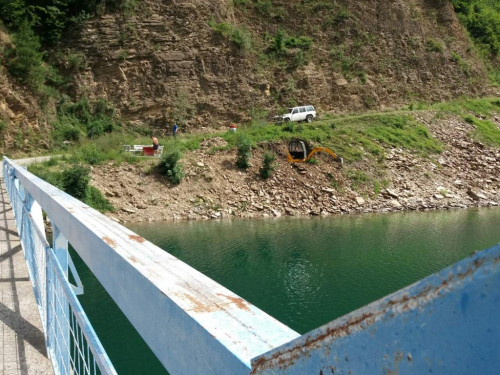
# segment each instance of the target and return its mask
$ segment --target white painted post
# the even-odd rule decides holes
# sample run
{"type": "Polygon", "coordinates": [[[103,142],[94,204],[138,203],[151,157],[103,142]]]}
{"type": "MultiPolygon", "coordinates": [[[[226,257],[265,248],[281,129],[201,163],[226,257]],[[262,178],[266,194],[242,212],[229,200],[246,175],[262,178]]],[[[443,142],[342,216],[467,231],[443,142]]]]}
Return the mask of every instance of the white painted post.
{"type": "MultiPolygon", "coordinates": [[[[56,324],[55,331],[56,340],[51,342],[52,345],[56,344],[58,346],[52,348],[56,354],[56,359],[60,372],[70,374],[70,326],[69,305],[62,291],[62,286],[57,284],[55,277],[52,281],[54,288],[52,297],[52,301],[54,306],[54,311],[53,323],[56,324]]],[[[53,249],[57,259],[61,266],[66,280],[68,280],[68,267],[69,263],[68,240],[51,219],[53,230],[53,249]]]]}
{"type": "Polygon", "coordinates": [[[53,249],[58,260],[65,274],[66,278],[68,278],[68,259],[69,255],[68,250],[68,241],[64,235],[59,229],[58,227],[54,225],[51,220],[53,231],[53,249]]]}
{"type": "Polygon", "coordinates": [[[35,223],[38,227],[41,233],[43,234],[44,238],[46,238],[44,223],[43,218],[43,214],[41,206],[33,199],[29,193],[26,193],[26,204],[27,208],[31,215],[35,223]]]}

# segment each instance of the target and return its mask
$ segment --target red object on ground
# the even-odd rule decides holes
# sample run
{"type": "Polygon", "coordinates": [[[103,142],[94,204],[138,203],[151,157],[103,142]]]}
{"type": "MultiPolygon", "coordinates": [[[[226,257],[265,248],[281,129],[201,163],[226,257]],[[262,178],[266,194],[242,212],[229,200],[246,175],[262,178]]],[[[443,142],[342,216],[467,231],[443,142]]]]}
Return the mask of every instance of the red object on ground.
{"type": "Polygon", "coordinates": [[[149,147],[143,147],[143,154],[141,155],[146,156],[154,156],[154,151],[153,146],[149,147]]]}

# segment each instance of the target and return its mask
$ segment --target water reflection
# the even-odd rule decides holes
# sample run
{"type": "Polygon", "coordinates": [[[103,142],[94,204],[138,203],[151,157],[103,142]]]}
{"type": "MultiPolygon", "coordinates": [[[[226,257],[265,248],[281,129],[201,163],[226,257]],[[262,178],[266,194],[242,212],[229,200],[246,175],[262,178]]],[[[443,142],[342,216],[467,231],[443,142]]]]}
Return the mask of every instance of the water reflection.
{"type": "Polygon", "coordinates": [[[500,221],[500,209],[482,209],[439,212],[361,215],[303,219],[243,220],[208,222],[134,224],[130,228],[243,297],[299,332],[305,332],[414,282],[463,258],[475,250],[487,248],[500,240],[497,228],[500,221]]]}
{"type": "MultiPolygon", "coordinates": [[[[322,218],[283,218],[275,220],[243,220],[141,224],[129,225],[131,229],[257,306],[300,333],[306,332],[412,283],[465,257],[474,251],[490,247],[500,241],[500,209],[480,209],[439,212],[341,216],[322,218]]],[[[165,372],[144,343],[83,264],[77,261],[86,292],[81,298],[89,317],[120,374],[161,374],[165,372]]]]}

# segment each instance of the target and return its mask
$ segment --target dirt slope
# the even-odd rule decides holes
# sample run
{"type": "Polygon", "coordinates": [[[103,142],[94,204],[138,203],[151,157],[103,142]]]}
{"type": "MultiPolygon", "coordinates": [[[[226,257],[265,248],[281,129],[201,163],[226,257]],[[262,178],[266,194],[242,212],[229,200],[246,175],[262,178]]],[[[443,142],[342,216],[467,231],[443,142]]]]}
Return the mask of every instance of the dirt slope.
{"type": "MultiPolygon", "coordinates": [[[[420,112],[414,117],[429,126],[431,133],[445,145],[445,151],[433,161],[397,148],[386,150],[386,157],[382,167],[378,166],[387,181],[387,186],[380,188],[380,194],[375,194],[373,183],[355,185],[347,177],[350,170],[364,171],[369,176],[374,170],[374,164],[368,161],[359,162],[355,165],[346,165],[342,168],[327,157],[322,158],[319,165],[302,164],[290,165],[285,160],[286,144],[265,145],[254,151],[253,166],[245,171],[237,169],[234,164],[236,156],[234,151],[219,151],[213,155],[212,148],[224,145],[225,141],[221,139],[206,140],[201,149],[186,155],[183,162],[188,176],[177,186],[172,185],[165,177],[147,173],[153,160],[137,165],[119,165],[110,164],[92,168],[93,184],[106,194],[118,210],[108,215],[120,221],[154,221],[176,219],[202,219],[236,217],[258,217],[341,214],[349,213],[458,208],[481,206],[496,206],[500,204],[500,151],[471,140],[469,134],[473,129],[472,125],[454,117],[435,119],[433,112],[420,112]],[[264,180],[258,175],[264,148],[269,148],[278,153],[278,168],[271,179],[264,180]]],[[[493,119],[500,129],[500,114],[493,119]]]]}

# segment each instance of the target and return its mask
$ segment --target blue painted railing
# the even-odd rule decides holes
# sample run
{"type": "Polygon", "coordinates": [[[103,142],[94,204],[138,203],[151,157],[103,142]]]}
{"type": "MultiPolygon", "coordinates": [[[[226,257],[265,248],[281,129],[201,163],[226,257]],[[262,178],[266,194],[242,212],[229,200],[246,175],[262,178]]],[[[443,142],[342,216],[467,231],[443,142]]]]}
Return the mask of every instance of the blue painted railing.
{"type": "MultiPolygon", "coordinates": [[[[16,177],[16,167],[4,157],[3,168],[3,174],[6,187],[13,208],[17,228],[27,264],[28,270],[41,320],[48,353],[56,375],[63,374],[93,375],[102,374],[117,374],[88,320],[74,292],[81,290],[68,283],[68,268],[64,269],[61,264],[67,265],[68,256],[61,257],[51,248],[46,239],[41,208],[16,177]]],[[[60,242],[62,237],[55,235],[55,239],[60,242]]]]}
{"type": "Polygon", "coordinates": [[[500,246],[481,252],[415,284],[302,336],[282,324],[220,285],[134,233],[26,171],[4,157],[4,176],[11,199],[46,335],[50,355],[58,374],[95,373],[90,371],[78,372],[72,367],[86,367],[75,359],[88,359],[104,373],[115,373],[78,303],[74,292],[82,294],[83,290],[67,252],[68,240],[171,374],[229,375],[250,374],[429,374],[500,374],[500,246]],[[54,227],[54,251],[45,241],[41,208],[45,211],[54,227]],[[76,351],[74,341],[86,338],[86,346],[76,351]],[[67,276],[69,271],[73,272],[78,286],[69,285],[67,276]]]}

